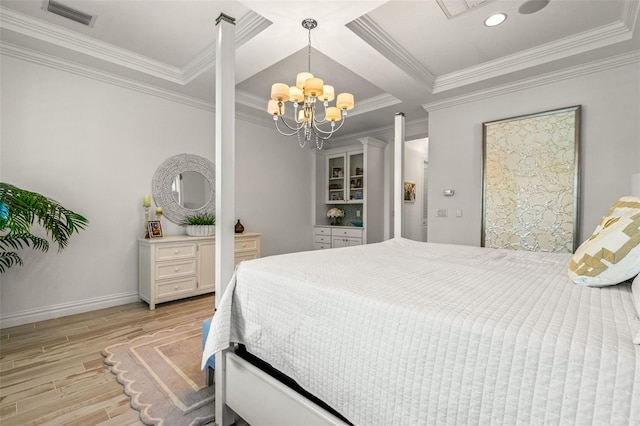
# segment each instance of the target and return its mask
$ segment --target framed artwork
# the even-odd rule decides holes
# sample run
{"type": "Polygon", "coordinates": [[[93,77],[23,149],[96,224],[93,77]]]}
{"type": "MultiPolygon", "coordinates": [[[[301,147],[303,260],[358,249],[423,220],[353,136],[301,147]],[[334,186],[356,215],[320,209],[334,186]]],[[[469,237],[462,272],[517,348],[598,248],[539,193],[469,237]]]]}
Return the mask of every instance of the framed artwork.
{"type": "Polygon", "coordinates": [[[481,245],[485,247],[504,248],[519,250],[573,253],[578,245],[579,168],[580,105],[565,108],[483,123],[483,188],[481,245]]]}
{"type": "Polygon", "coordinates": [[[416,184],[415,182],[405,181],[404,184],[404,201],[407,202],[415,202],[416,196],[416,184]]]}
{"type": "Polygon", "coordinates": [[[157,220],[147,221],[147,225],[148,233],[150,238],[161,238],[163,235],[162,231],[161,222],[157,220]]]}

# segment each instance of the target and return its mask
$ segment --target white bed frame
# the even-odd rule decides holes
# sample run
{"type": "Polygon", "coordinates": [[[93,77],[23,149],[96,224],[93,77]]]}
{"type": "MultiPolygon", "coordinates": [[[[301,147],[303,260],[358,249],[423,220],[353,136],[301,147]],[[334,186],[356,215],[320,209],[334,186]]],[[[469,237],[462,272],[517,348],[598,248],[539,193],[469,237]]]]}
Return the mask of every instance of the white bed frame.
{"type": "MultiPolygon", "coordinates": [[[[219,393],[216,387],[216,423],[221,426],[226,426],[236,422],[243,424],[238,417],[253,426],[267,425],[292,426],[348,426],[348,424],[279,381],[230,351],[226,351],[220,355],[225,358],[225,367],[221,373],[223,384],[219,387],[223,389],[224,406],[218,402],[219,393]]],[[[219,370],[216,357],[216,379],[217,383],[219,370]]]]}
{"type": "MultiPolygon", "coordinates": [[[[344,421],[238,356],[230,350],[216,354],[215,383],[215,421],[218,426],[241,425],[243,420],[253,426],[267,425],[292,426],[349,426],[344,421]]],[[[234,260],[234,242],[233,225],[235,221],[235,75],[235,19],[223,14],[215,20],[218,30],[216,49],[216,214],[219,226],[216,241],[216,304],[220,299],[233,274],[234,260]]],[[[394,211],[401,211],[402,203],[403,171],[404,113],[397,113],[395,121],[393,180],[394,186],[393,203],[394,211]]],[[[394,235],[401,235],[401,214],[395,214],[393,225],[394,235]]]]}

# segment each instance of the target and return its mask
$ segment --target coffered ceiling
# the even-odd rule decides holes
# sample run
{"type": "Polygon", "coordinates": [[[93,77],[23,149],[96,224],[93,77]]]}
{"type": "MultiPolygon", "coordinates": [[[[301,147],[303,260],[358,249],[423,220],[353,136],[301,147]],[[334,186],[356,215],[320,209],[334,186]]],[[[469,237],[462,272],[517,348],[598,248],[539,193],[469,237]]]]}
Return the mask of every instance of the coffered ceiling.
{"type": "Polygon", "coordinates": [[[95,17],[90,27],[46,11],[47,0],[0,0],[0,36],[2,53],[208,109],[214,109],[216,19],[221,13],[235,18],[236,53],[237,111],[243,118],[269,126],[272,120],[265,110],[272,82],[294,83],[296,72],[307,70],[308,33],[301,25],[303,18],[316,18],[319,26],[311,32],[311,72],[336,87],[336,92],[349,91],[355,95],[356,107],[350,113],[342,132],[354,134],[392,126],[394,113],[404,111],[408,122],[426,122],[428,109],[484,92],[520,84],[542,76],[575,72],[609,63],[640,60],[639,0],[456,0],[335,1],[87,0],[58,0],[62,4],[95,17]],[[494,12],[506,13],[507,21],[491,29],[482,22],[494,12]]]}

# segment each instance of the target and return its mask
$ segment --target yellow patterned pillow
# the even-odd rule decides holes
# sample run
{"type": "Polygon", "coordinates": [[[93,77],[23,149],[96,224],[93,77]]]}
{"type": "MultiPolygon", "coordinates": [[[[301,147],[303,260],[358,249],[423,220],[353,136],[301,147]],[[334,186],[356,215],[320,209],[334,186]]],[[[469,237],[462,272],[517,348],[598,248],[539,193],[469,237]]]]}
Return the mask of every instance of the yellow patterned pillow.
{"type": "Polygon", "coordinates": [[[591,237],[578,248],[569,263],[568,274],[575,284],[598,287],[618,284],[631,278],[640,273],[640,198],[631,196],[619,198],[601,220],[591,237]]]}

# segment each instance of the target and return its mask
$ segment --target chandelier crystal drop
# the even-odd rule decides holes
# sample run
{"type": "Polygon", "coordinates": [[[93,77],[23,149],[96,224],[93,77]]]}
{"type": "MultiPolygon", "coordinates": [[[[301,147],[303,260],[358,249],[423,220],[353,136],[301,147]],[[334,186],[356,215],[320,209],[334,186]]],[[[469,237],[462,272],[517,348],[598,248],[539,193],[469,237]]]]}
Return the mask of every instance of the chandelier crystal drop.
{"type": "Polygon", "coordinates": [[[354,96],[349,93],[341,93],[337,96],[335,106],[330,107],[329,102],[333,101],[335,97],[334,87],[330,85],[325,85],[323,80],[314,76],[311,72],[311,30],[317,27],[317,21],[313,19],[304,19],[301,26],[308,30],[308,70],[297,74],[296,83],[293,87],[283,83],[272,84],[271,95],[267,110],[273,117],[276,129],[285,136],[297,135],[300,147],[304,147],[308,141],[314,138],[317,150],[322,149],[324,142],[343,126],[348,111],[354,107],[354,96]],[[293,120],[290,124],[284,117],[285,111],[285,104],[289,100],[293,105],[293,120]],[[324,105],[324,118],[318,118],[315,105],[321,101],[324,105]],[[280,121],[288,130],[283,131],[279,126],[280,121]],[[340,123],[336,127],[336,121],[340,123]]]}

